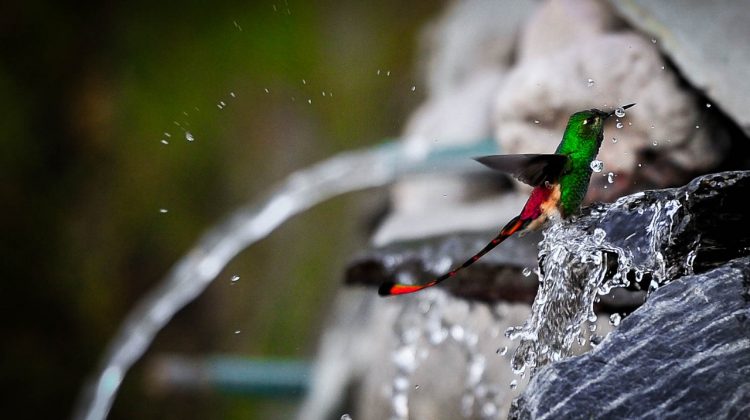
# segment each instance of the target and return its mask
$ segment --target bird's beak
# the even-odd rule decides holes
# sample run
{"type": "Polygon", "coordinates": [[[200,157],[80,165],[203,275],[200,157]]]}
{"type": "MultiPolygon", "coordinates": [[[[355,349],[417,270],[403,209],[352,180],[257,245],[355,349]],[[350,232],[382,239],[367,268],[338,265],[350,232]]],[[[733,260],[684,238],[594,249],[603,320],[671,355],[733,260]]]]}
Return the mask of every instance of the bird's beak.
{"type": "MultiPolygon", "coordinates": [[[[605,120],[610,117],[614,115],[615,115],[616,109],[608,113],[603,113],[603,119],[605,120]]],[[[637,104],[634,103],[633,103],[620,107],[622,110],[627,109],[637,104]]]]}

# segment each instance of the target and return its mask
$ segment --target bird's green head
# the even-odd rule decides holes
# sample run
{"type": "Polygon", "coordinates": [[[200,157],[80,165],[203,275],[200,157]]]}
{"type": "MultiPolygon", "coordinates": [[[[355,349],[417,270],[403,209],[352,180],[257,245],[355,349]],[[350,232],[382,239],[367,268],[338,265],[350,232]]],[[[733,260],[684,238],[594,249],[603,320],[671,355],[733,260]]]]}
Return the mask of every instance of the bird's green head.
{"type": "MultiPolygon", "coordinates": [[[[558,148],[557,153],[568,154],[576,154],[590,156],[592,160],[598,152],[603,139],[603,133],[605,121],[617,111],[606,112],[596,109],[590,109],[584,111],[576,112],[570,116],[563,138],[563,140],[558,148]]],[[[619,108],[624,110],[631,107],[636,104],[630,104],[619,108]]]]}

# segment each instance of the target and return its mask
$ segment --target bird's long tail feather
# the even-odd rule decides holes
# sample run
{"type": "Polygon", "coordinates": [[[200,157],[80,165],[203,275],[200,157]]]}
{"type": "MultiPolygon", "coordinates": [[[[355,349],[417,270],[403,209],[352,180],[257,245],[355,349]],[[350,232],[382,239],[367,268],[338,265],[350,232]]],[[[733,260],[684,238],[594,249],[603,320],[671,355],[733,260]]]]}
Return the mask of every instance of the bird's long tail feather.
{"type": "Polygon", "coordinates": [[[455,268],[432,281],[421,285],[414,285],[400,284],[389,281],[383,283],[378,290],[379,295],[386,296],[406,294],[416,292],[435,285],[443,281],[456,275],[457,272],[471,265],[506,239],[526,226],[528,221],[523,220],[518,216],[513,219],[499,232],[497,236],[482,249],[460,266],[455,268]]]}

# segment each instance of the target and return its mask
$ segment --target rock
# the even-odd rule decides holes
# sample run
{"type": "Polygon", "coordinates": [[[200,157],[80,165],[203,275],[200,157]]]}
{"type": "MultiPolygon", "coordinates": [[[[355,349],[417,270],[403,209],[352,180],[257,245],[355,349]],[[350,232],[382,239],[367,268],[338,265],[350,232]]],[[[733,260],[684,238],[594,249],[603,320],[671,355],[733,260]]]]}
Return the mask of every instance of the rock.
{"type": "MultiPolygon", "coordinates": [[[[346,283],[363,285],[378,286],[385,281],[396,278],[407,283],[421,283],[426,282],[460,264],[480,249],[496,235],[497,231],[488,231],[482,233],[458,234],[415,241],[395,243],[385,247],[366,251],[355,257],[348,265],[345,276],[346,283]]],[[[468,269],[458,273],[456,277],[437,286],[448,290],[455,296],[488,302],[504,301],[529,303],[533,300],[538,282],[535,275],[523,276],[523,270],[532,270],[537,264],[537,243],[540,238],[540,234],[531,234],[524,237],[511,237],[468,269]]]]}
{"type": "Polygon", "coordinates": [[[497,94],[494,120],[496,136],[504,153],[551,153],[559,142],[570,114],[588,108],[608,109],[633,102],[637,103],[621,120],[623,128],[616,128],[618,121],[612,118],[605,130],[605,141],[598,157],[604,162],[604,174],[592,177],[593,185],[589,192],[589,200],[609,202],[624,194],[648,187],[660,188],[684,184],[696,173],[703,173],[715,167],[725,155],[728,140],[707,115],[707,109],[698,103],[698,96],[684,86],[650,39],[624,26],[606,3],[590,0],[579,1],[551,0],[542,4],[522,31],[519,43],[519,61],[512,67],[497,94]],[[606,175],[610,171],[616,175],[613,185],[608,185],[606,175]],[[638,164],[658,166],[658,170],[647,171],[638,164]]]}
{"type": "Polygon", "coordinates": [[[750,37],[750,5],[747,1],[721,0],[708,2],[697,0],[656,2],[645,0],[609,1],[629,23],[649,34],[660,48],[672,59],[684,77],[707,96],[711,104],[719,106],[739,124],[746,134],[750,135],[750,100],[746,94],[750,89],[750,80],[745,71],[750,65],[750,51],[747,47],[747,42],[750,37]]]}
{"type": "Polygon", "coordinates": [[[630,315],[591,352],[550,365],[539,371],[524,393],[515,403],[510,415],[512,419],[548,419],[701,418],[750,418],[750,258],[735,260],[702,274],[686,276],[654,292],[643,306],[630,315]]]}
{"type": "Polygon", "coordinates": [[[578,339],[586,321],[594,316],[592,309],[597,297],[610,294],[612,288],[637,287],[654,290],[681,276],[707,271],[733,258],[750,255],[750,226],[747,222],[746,199],[750,193],[750,171],[712,174],[697,178],[684,187],[643,192],[624,197],[612,204],[604,204],[588,207],[580,217],[550,226],[544,233],[545,237],[539,246],[540,271],[543,276],[532,309],[532,315],[525,325],[512,332],[512,336],[521,337],[521,343],[512,360],[517,371],[530,368],[532,372],[547,364],[563,359],[571,354],[572,344],[578,339]]]}
{"type": "Polygon", "coordinates": [[[536,7],[532,2],[517,2],[511,7],[501,2],[482,0],[452,2],[443,14],[425,28],[422,34],[421,41],[420,67],[431,97],[435,97],[455,93],[478,74],[502,73],[513,63],[518,29],[536,7]]]}

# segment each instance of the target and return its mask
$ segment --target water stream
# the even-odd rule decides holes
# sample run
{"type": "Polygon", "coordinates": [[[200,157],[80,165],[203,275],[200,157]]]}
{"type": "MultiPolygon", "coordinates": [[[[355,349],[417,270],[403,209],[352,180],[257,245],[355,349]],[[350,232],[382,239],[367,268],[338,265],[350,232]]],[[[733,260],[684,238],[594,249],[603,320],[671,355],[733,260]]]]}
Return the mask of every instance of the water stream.
{"type": "MultiPolygon", "coordinates": [[[[510,328],[505,334],[508,338],[521,340],[511,362],[514,372],[519,374],[529,369],[531,373],[545,365],[571,355],[573,343],[583,344],[582,330],[588,322],[589,332],[595,332],[597,316],[594,312],[594,305],[600,297],[608,294],[614,287],[627,287],[633,279],[638,282],[651,276],[647,291],[652,292],[670,278],[662,251],[673,229],[674,216],[681,207],[679,200],[659,201],[637,207],[644,194],[635,194],[621,199],[612,204],[595,206],[587,215],[579,219],[552,225],[544,231],[544,240],[540,243],[539,260],[540,285],[532,307],[532,315],[523,326],[510,328]]],[[[684,271],[689,271],[691,267],[684,267],[684,271]]]]}
{"type": "Polygon", "coordinates": [[[498,152],[493,140],[486,140],[470,145],[415,152],[405,149],[399,141],[364,150],[343,153],[306,169],[291,174],[287,180],[271,191],[265,199],[235,211],[227,219],[208,231],[185,256],[176,263],[163,280],[152,289],[129,313],[108,345],[99,367],[81,392],[73,419],[97,420],[106,418],[126,373],[148,348],[157,333],[167,324],[174,314],[202,293],[232,259],[241,251],[266,236],[291,217],[325,200],[347,192],[386,185],[407,174],[435,171],[466,172],[481,169],[470,157],[498,152]]]}

